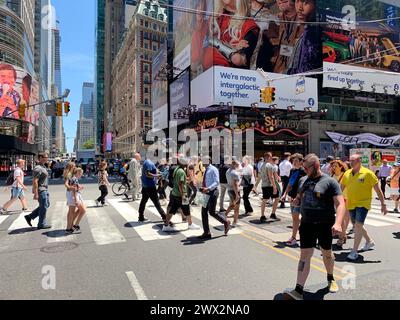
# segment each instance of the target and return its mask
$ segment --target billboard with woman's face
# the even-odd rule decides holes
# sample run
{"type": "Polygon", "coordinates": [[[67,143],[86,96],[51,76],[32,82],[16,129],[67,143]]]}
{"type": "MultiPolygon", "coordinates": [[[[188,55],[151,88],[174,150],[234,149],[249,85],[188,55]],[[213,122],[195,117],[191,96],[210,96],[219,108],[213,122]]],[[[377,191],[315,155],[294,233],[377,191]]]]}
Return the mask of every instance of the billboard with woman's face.
{"type": "Polygon", "coordinates": [[[39,86],[37,81],[33,79],[31,75],[26,70],[9,64],[0,63],[0,117],[18,119],[29,122],[33,125],[38,125],[38,118],[39,116],[37,107],[28,107],[29,106],[35,104],[39,101],[39,86]],[[21,118],[18,111],[21,104],[25,104],[27,106],[24,114],[21,118]]]}
{"type": "MultiPolygon", "coordinates": [[[[261,68],[271,76],[277,78],[282,74],[298,74],[322,67],[322,50],[319,26],[304,23],[316,21],[316,0],[194,0],[188,1],[174,0],[177,12],[174,16],[174,32],[175,36],[174,67],[184,70],[190,66],[191,102],[200,108],[230,102],[238,106],[249,106],[253,103],[259,103],[260,88],[266,85],[265,79],[256,71],[261,68]],[[214,94],[201,97],[195,94],[206,91],[214,94]],[[187,9],[182,14],[182,7],[187,9]]],[[[302,110],[306,107],[317,108],[316,101],[317,82],[306,79],[307,92],[297,92],[295,83],[277,90],[277,100],[282,102],[276,107],[286,109],[289,105],[302,110]],[[278,95],[285,92],[284,96],[278,95]]],[[[277,88],[282,83],[276,83],[277,88]]]]}
{"type": "Polygon", "coordinates": [[[308,71],[322,67],[322,51],[319,28],[314,25],[307,25],[303,23],[316,21],[316,0],[267,0],[263,1],[249,0],[193,0],[189,1],[175,0],[174,5],[178,7],[186,7],[188,12],[178,9],[174,17],[175,49],[174,58],[174,66],[184,69],[190,65],[192,80],[213,66],[219,66],[251,70],[262,68],[265,72],[292,74],[308,71]]]}

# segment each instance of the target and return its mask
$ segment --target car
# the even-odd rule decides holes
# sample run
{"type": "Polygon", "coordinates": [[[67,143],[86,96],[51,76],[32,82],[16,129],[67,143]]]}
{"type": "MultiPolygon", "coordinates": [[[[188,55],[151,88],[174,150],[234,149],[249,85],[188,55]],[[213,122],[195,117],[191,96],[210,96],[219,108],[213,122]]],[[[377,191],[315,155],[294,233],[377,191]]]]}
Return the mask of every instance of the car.
{"type": "Polygon", "coordinates": [[[350,37],[347,35],[340,33],[339,33],[332,31],[324,31],[324,35],[328,37],[330,39],[335,42],[339,42],[344,44],[348,44],[350,40],[350,37]]]}
{"type": "Polygon", "coordinates": [[[380,39],[380,40],[382,44],[385,48],[386,51],[388,49],[387,54],[383,55],[383,65],[387,68],[388,68],[392,71],[396,72],[400,72],[400,53],[397,49],[396,47],[390,39],[385,37],[385,38],[380,39]]]}
{"type": "Polygon", "coordinates": [[[350,51],[348,47],[341,44],[336,43],[332,41],[325,41],[324,43],[323,41],[323,46],[331,47],[335,52],[336,56],[336,61],[340,62],[341,61],[345,61],[349,59],[350,59],[351,56],[350,51]]]}
{"type": "Polygon", "coordinates": [[[329,46],[325,46],[324,44],[323,49],[323,61],[328,62],[334,63],[336,60],[336,54],[335,50],[331,47],[329,46]]]}

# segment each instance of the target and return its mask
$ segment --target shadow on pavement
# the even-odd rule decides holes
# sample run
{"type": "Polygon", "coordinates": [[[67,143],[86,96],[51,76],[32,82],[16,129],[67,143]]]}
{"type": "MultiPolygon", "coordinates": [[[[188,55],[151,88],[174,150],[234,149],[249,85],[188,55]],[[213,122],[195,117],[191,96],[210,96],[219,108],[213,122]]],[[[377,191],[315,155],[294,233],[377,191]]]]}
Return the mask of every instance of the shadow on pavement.
{"type": "Polygon", "coordinates": [[[11,235],[16,235],[30,232],[37,231],[37,228],[33,227],[26,227],[28,228],[23,228],[10,231],[8,234],[11,235]]]}
{"type": "Polygon", "coordinates": [[[276,221],[270,220],[261,222],[258,218],[257,220],[249,220],[248,222],[253,224],[262,225],[268,225],[276,221]]]}
{"type": "MultiPolygon", "coordinates": [[[[329,292],[328,286],[324,288],[320,289],[316,292],[313,293],[313,292],[304,291],[304,292],[303,296],[304,300],[308,300],[313,301],[311,300],[318,301],[324,300],[325,297],[329,292]]],[[[279,301],[288,300],[293,300],[291,299],[290,299],[282,293],[279,293],[274,296],[273,300],[281,300],[279,301]]]]}
{"type": "Polygon", "coordinates": [[[300,247],[299,244],[295,243],[297,244],[293,246],[289,246],[285,243],[287,242],[277,241],[276,243],[275,241],[276,245],[274,245],[274,248],[282,249],[285,248],[298,248],[300,247]]]}
{"type": "Polygon", "coordinates": [[[365,258],[359,254],[359,255],[357,259],[358,260],[352,261],[348,259],[347,258],[349,252],[343,252],[339,254],[335,253],[334,252],[335,257],[335,261],[340,262],[349,262],[357,264],[366,264],[379,263],[383,262],[380,260],[373,261],[365,260],[364,260],[365,258]]]}
{"type": "Polygon", "coordinates": [[[393,235],[395,239],[400,239],[400,232],[394,232],[393,235]]]}
{"type": "Polygon", "coordinates": [[[197,237],[189,237],[180,241],[184,244],[182,245],[194,245],[203,244],[209,241],[215,240],[219,238],[226,237],[225,235],[221,235],[219,236],[213,237],[210,239],[204,240],[200,239],[196,236],[197,237]]]}
{"type": "MultiPolygon", "coordinates": [[[[63,238],[69,236],[64,229],[60,229],[56,230],[52,230],[47,232],[43,232],[42,235],[44,235],[50,238],[63,238]]],[[[72,234],[81,234],[81,232],[76,232],[76,231],[72,234]]]]}

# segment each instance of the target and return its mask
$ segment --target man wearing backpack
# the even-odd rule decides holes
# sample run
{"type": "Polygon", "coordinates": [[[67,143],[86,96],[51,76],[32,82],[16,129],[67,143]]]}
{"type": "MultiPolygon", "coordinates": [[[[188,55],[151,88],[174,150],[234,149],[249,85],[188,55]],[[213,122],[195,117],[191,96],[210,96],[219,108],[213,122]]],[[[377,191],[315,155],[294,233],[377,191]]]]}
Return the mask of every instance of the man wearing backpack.
{"type": "Polygon", "coordinates": [[[188,223],[188,230],[198,230],[201,228],[199,226],[193,223],[192,218],[190,213],[189,200],[187,192],[188,187],[187,184],[187,176],[185,170],[187,164],[187,160],[182,157],[178,159],[178,165],[175,169],[172,176],[173,182],[173,187],[170,196],[170,200],[168,206],[167,212],[167,216],[162,230],[165,232],[175,232],[177,231],[175,227],[170,225],[170,220],[173,218],[171,217],[181,209],[186,218],[188,223]]]}
{"type": "Polygon", "coordinates": [[[18,199],[20,199],[22,206],[22,210],[24,211],[28,210],[26,201],[24,193],[27,189],[24,183],[24,174],[23,169],[25,164],[25,160],[19,159],[16,163],[16,167],[14,172],[10,173],[9,177],[7,178],[6,185],[12,187],[11,192],[11,199],[4,204],[0,209],[0,214],[8,214],[8,208],[18,199]]]}

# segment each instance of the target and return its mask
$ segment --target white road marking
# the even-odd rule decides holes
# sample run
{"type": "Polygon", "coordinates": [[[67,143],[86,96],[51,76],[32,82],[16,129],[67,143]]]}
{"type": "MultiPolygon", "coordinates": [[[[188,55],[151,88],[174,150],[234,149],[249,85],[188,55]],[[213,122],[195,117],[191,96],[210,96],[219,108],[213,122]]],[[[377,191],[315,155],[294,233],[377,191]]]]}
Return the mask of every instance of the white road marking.
{"type": "Polygon", "coordinates": [[[10,216],[0,216],[0,224],[1,224],[10,216]]]}
{"type": "Polygon", "coordinates": [[[145,293],[136,276],[133,271],[127,271],[126,274],[134,291],[136,295],[138,300],[148,300],[148,299],[145,293]]]}
{"type": "MultiPolygon", "coordinates": [[[[210,226],[215,228],[215,227],[222,231],[224,230],[224,226],[217,220],[211,216],[209,214],[209,224],[210,226]]],[[[191,215],[197,219],[201,222],[202,221],[201,212],[201,206],[197,207],[191,207],[191,215]]],[[[243,232],[238,228],[231,228],[228,234],[240,234],[243,232]]],[[[201,229],[197,231],[202,231],[202,229],[201,229]]],[[[233,221],[230,218],[231,222],[233,221]]]]}
{"type": "MultiPolygon", "coordinates": [[[[99,245],[105,245],[125,242],[126,240],[119,230],[108,215],[104,208],[91,208],[87,210],[86,217],[87,217],[91,232],[96,244],[99,245]]],[[[95,206],[95,201],[85,201],[86,206],[95,206]]]]}
{"type": "Polygon", "coordinates": [[[21,213],[18,217],[12,224],[9,228],[8,231],[14,231],[16,230],[30,228],[30,226],[28,225],[24,216],[26,215],[25,213],[21,213]]]}
{"type": "Polygon", "coordinates": [[[48,243],[72,241],[76,239],[75,235],[66,235],[65,232],[67,225],[67,216],[69,208],[66,204],[66,201],[57,201],[56,204],[55,209],[53,212],[51,223],[53,232],[52,236],[47,239],[48,243]]]}
{"type": "MultiPolygon", "coordinates": [[[[142,239],[143,241],[164,240],[172,237],[165,233],[164,233],[158,228],[157,224],[152,222],[148,221],[144,223],[139,223],[138,220],[139,215],[137,210],[128,203],[125,203],[118,199],[109,199],[108,201],[114,208],[130,225],[135,231],[142,239]]],[[[146,209],[158,215],[158,213],[155,208],[146,209]]]]}

